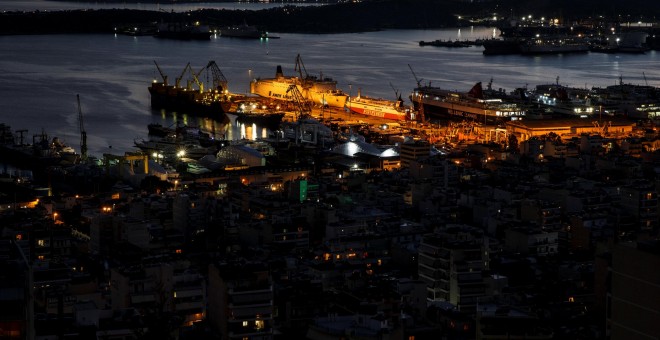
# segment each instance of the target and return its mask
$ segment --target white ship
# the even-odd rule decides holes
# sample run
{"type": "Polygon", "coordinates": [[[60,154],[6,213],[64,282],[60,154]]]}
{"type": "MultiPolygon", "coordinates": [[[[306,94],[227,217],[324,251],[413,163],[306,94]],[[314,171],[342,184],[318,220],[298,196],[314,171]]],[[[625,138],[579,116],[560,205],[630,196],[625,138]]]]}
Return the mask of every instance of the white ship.
{"type": "Polygon", "coordinates": [[[348,95],[341,90],[337,88],[337,82],[330,78],[318,77],[308,75],[301,60],[299,54],[296,59],[295,69],[300,74],[297,76],[284,76],[281,66],[277,66],[275,78],[255,79],[250,83],[250,92],[260,96],[277,100],[288,101],[294,100],[288,90],[291,85],[295,85],[303,96],[305,98],[315,105],[344,108],[348,99],[348,95]]]}

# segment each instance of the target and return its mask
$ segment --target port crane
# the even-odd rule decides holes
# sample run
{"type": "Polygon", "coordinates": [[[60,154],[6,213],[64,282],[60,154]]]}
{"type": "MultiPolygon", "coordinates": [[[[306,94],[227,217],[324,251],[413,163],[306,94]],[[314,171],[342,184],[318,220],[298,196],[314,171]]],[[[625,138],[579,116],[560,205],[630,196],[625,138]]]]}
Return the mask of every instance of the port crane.
{"type": "Polygon", "coordinates": [[[310,114],[311,108],[308,101],[304,98],[302,94],[299,90],[297,86],[292,84],[287,88],[286,94],[291,96],[293,102],[294,102],[296,109],[296,114],[295,121],[299,122],[310,114]]]}
{"type": "Polygon", "coordinates": [[[88,149],[87,144],[87,136],[84,127],[83,119],[83,115],[80,102],[80,97],[78,93],[77,95],[78,118],[79,125],[80,137],[80,145],[81,161],[84,162],[87,160],[87,153],[88,149]]]}
{"type": "Polygon", "coordinates": [[[166,87],[168,84],[168,79],[167,74],[166,76],[160,67],[159,66],[155,59],[154,61],[154,65],[155,64],[158,71],[163,81],[163,83],[166,87]]]}
{"type": "MultiPolygon", "coordinates": [[[[418,116],[419,114],[418,120],[423,123],[426,123],[426,118],[424,112],[424,108],[422,94],[418,92],[417,96],[418,104],[419,102],[418,109],[418,116]]],[[[409,63],[408,66],[416,82],[418,90],[422,85],[422,78],[418,78],[409,63]]],[[[414,108],[414,101],[411,94],[411,98],[410,98],[413,103],[413,110],[414,108]]]]}
{"type": "Polygon", "coordinates": [[[304,82],[309,76],[307,72],[301,57],[299,53],[296,57],[295,62],[294,71],[298,72],[300,77],[301,82],[304,82]],[[303,78],[303,74],[304,72],[304,76],[303,78]]]}
{"type": "MultiPolygon", "coordinates": [[[[302,89],[309,94],[308,89],[312,87],[313,83],[313,78],[308,73],[302,60],[302,58],[299,53],[296,57],[295,62],[294,71],[298,71],[300,83],[302,89]]],[[[305,98],[301,92],[301,97],[306,101],[311,101],[311,98],[305,98]]]]}
{"type": "MultiPolygon", "coordinates": [[[[188,62],[186,66],[184,68],[179,76],[180,77],[175,78],[175,86],[176,88],[180,88],[181,87],[180,83],[187,71],[194,73],[190,65],[190,62],[188,62]]],[[[187,84],[187,88],[189,89],[190,88],[190,84],[187,84]]]]}
{"type": "MultiPolygon", "coordinates": [[[[217,90],[222,93],[228,91],[228,81],[218,66],[215,61],[211,60],[206,66],[203,70],[210,70],[212,75],[212,82],[213,88],[217,90]]],[[[207,78],[208,80],[208,75],[207,78]]]]}

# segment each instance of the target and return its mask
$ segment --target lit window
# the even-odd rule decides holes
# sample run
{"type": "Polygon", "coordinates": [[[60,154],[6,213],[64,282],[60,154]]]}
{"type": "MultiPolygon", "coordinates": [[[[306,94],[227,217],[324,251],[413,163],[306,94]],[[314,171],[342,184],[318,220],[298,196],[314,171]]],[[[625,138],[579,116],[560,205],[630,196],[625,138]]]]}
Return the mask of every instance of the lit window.
{"type": "Polygon", "coordinates": [[[43,239],[39,239],[37,242],[38,246],[42,246],[41,247],[45,246],[45,241],[43,239]]]}
{"type": "Polygon", "coordinates": [[[255,328],[258,330],[260,330],[264,328],[264,320],[256,320],[255,323],[255,328]]]}
{"type": "Polygon", "coordinates": [[[248,321],[243,321],[242,324],[243,327],[247,327],[248,325],[248,321]]]}

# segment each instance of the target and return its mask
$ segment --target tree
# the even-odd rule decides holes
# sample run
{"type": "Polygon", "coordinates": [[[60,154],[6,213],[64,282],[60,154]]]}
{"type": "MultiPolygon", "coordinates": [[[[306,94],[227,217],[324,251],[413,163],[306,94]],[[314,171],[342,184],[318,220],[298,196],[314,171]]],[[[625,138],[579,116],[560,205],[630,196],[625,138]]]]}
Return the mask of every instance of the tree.
{"type": "Polygon", "coordinates": [[[512,133],[511,132],[508,136],[507,146],[509,150],[512,154],[519,154],[520,150],[519,149],[519,144],[516,136],[512,133]]]}

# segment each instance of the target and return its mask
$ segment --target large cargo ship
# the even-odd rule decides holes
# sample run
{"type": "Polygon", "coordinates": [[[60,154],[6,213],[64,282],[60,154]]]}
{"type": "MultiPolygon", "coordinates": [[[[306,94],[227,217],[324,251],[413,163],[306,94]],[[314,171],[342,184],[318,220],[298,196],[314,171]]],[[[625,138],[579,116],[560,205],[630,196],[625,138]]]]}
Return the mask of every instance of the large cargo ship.
{"type": "Polygon", "coordinates": [[[148,88],[151,98],[151,106],[155,109],[162,109],[222,120],[228,119],[225,114],[231,107],[231,95],[227,89],[227,82],[218,67],[214,61],[210,61],[205,68],[198,72],[193,71],[188,63],[180,77],[176,79],[175,85],[170,85],[167,78],[156,62],[156,66],[161,75],[163,81],[161,82],[154,80],[148,88]],[[199,80],[198,75],[205,70],[210,70],[213,75],[213,84],[209,90],[205,89],[203,83],[199,80]],[[184,75],[188,72],[192,79],[188,80],[185,86],[181,85],[184,75]]]}
{"type": "Polygon", "coordinates": [[[350,98],[348,105],[350,111],[360,114],[377,117],[394,120],[406,120],[410,119],[410,109],[404,107],[402,99],[399,98],[395,101],[377,98],[373,98],[362,96],[360,92],[358,92],[358,96],[354,98],[350,98]]]}
{"type": "Polygon", "coordinates": [[[245,23],[241,25],[228,26],[220,28],[220,36],[225,37],[237,38],[250,39],[264,39],[268,38],[268,34],[264,31],[253,25],[248,25],[245,23]]]}
{"type": "Polygon", "coordinates": [[[251,82],[250,89],[251,93],[267,98],[283,101],[292,101],[293,97],[289,91],[290,85],[295,85],[305,99],[316,105],[344,108],[349,97],[343,91],[337,88],[337,82],[330,78],[318,77],[312,76],[307,74],[299,54],[296,59],[295,70],[299,72],[299,76],[284,76],[281,66],[277,66],[275,78],[255,79],[251,82]]]}
{"type": "Polygon", "coordinates": [[[525,54],[529,55],[538,54],[553,54],[583,52],[588,52],[590,48],[590,44],[584,39],[567,36],[558,37],[541,36],[525,38],[517,37],[513,38],[497,39],[493,39],[485,40],[483,44],[484,48],[483,55],[525,54]]]}
{"type": "Polygon", "coordinates": [[[504,121],[521,119],[525,116],[526,112],[523,108],[516,103],[506,101],[501,98],[485,98],[481,82],[477,82],[469,92],[461,92],[442,89],[438,87],[422,86],[415,88],[410,96],[413,105],[416,110],[421,110],[426,115],[454,119],[466,119],[487,124],[496,124],[504,121]]]}
{"type": "Polygon", "coordinates": [[[561,37],[540,37],[527,40],[520,45],[520,54],[552,54],[567,53],[588,52],[590,48],[589,43],[583,39],[565,36],[561,37]]]}
{"type": "Polygon", "coordinates": [[[162,38],[184,40],[210,40],[211,34],[210,27],[207,25],[203,25],[197,22],[193,23],[171,22],[167,23],[163,22],[163,23],[158,24],[154,36],[158,38],[162,38]]]}

